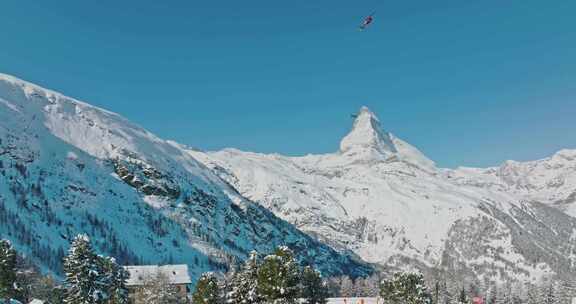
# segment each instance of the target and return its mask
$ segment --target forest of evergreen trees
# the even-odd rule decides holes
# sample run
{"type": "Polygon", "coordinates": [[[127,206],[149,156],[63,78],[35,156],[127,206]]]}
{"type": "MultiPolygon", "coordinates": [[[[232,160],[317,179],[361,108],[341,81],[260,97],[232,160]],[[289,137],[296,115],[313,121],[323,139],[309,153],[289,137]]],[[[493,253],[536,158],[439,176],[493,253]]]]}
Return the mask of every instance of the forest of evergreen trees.
{"type": "Polygon", "coordinates": [[[252,252],[249,258],[237,269],[233,268],[228,273],[218,276],[213,273],[204,273],[197,283],[195,291],[192,297],[192,304],[220,304],[224,303],[235,304],[263,303],[292,304],[301,301],[308,304],[325,304],[329,295],[327,285],[318,271],[309,266],[301,267],[296,260],[292,251],[286,247],[281,246],[272,254],[262,257],[256,252],[252,252]]]}
{"type": "MultiPolygon", "coordinates": [[[[148,304],[182,303],[205,304],[293,304],[297,303],[316,304],[325,304],[330,297],[380,297],[384,304],[469,304],[480,297],[486,304],[571,304],[576,295],[576,280],[546,280],[540,283],[500,283],[489,281],[469,283],[448,279],[425,280],[422,274],[401,272],[390,275],[375,275],[363,278],[336,277],[324,278],[312,267],[299,265],[292,251],[286,247],[279,247],[272,253],[265,256],[253,251],[243,264],[232,266],[226,273],[204,273],[195,284],[195,289],[188,299],[180,297],[177,289],[160,276],[148,279],[136,295],[139,300],[148,304]]],[[[113,258],[97,255],[87,236],[79,234],[73,241],[67,254],[63,259],[64,281],[60,282],[48,275],[44,275],[28,261],[20,257],[9,241],[0,239],[0,304],[11,298],[27,304],[33,299],[39,299],[52,304],[68,303],[73,304],[126,304],[130,302],[126,281],[129,275],[113,258]]]]}

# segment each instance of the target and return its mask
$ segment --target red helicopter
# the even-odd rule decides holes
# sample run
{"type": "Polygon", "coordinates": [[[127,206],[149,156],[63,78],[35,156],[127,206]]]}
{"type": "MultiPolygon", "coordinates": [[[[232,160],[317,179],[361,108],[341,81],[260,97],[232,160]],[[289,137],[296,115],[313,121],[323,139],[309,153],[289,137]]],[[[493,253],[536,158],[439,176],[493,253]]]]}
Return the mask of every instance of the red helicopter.
{"type": "Polygon", "coordinates": [[[371,14],[365,18],[361,25],[359,26],[359,30],[363,31],[363,30],[367,29],[368,26],[374,21],[374,17],[375,13],[373,13],[371,14]]]}

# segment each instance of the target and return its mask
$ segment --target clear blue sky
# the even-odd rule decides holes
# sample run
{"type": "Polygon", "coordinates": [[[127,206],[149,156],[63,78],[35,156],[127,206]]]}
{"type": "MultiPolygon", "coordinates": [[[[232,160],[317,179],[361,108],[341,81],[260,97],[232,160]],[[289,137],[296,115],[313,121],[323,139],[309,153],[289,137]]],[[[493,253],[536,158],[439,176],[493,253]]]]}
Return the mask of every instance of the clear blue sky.
{"type": "Polygon", "coordinates": [[[375,0],[213,1],[180,0],[162,1],[1,0],[0,5],[0,70],[119,113],[165,138],[209,150],[231,147],[247,150],[295,155],[336,151],[341,137],[351,128],[350,114],[365,104],[378,114],[385,128],[418,147],[442,167],[496,165],[507,159],[528,160],[544,157],[562,148],[576,148],[576,1],[572,0],[435,0],[379,1],[375,0]],[[356,28],[363,16],[376,10],[376,22],[367,32],[359,32],[356,28]]]}

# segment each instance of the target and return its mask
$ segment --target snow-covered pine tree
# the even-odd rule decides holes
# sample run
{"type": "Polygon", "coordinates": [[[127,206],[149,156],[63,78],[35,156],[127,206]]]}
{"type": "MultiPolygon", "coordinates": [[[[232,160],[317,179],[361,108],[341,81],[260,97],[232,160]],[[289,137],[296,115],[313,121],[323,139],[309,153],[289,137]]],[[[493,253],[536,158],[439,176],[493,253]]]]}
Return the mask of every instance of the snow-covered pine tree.
{"type": "Polygon", "coordinates": [[[16,252],[8,240],[0,240],[0,299],[9,299],[17,297],[16,282],[16,270],[17,256],[16,252]]]}
{"type": "Polygon", "coordinates": [[[70,304],[86,304],[103,303],[106,298],[106,288],[103,275],[99,266],[99,259],[91,247],[89,238],[85,235],[78,235],[73,241],[69,250],[69,254],[64,259],[64,267],[66,287],[66,294],[65,303],[70,304]]]}
{"type": "Polygon", "coordinates": [[[299,291],[298,285],[299,281],[299,268],[291,250],[283,245],[276,250],[274,255],[270,255],[264,258],[264,261],[261,266],[258,273],[258,287],[259,293],[267,303],[282,304],[292,304],[296,302],[299,291]]]}
{"type": "Polygon", "coordinates": [[[233,276],[231,290],[227,296],[227,303],[232,304],[252,304],[261,302],[261,297],[258,292],[258,278],[259,260],[257,251],[252,251],[249,257],[245,262],[242,268],[233,276]]]}
{"type": "Polygon", "coordinates": [[[300,297],[304,299],[306,304],[327,304],[328,290],[326,284],[324,283],[320,274],[318,271],[307,265],[302,272],[301,285],[302,283],[301,295],[300,297]]]}
{"type": "Polygon", "coordinates": [[[220,298],[219,303],[228,303],[228,299],[233,294],[233,290],[235,282],[234,282],[236,278],[239,271],[234,264],[230,264],[228,270],[229,271],[224,272],[221,279],[218,281],[218,285],[220,298]]]}
{"type": "Polygon", "coordinates": [[[124,268],[117,264],[115,258],[105,257],[99,257],[100,268],[102,269],[106,288],[106,293],[108,296],[109,301],[107,302],[110,304],[127,304],[129,299],[128,298],[128,290],[126,286],[126,282],[129,277],[129,273],[124,268]]]}
{"type": "Polygon", "coordinates": [[[423,276],[422,274],[410,273],[395,273],[392,279],[384,280],[382,286],[381,295],[385,303],[422,304],[432,304],[432,298],[426,287],[423,276]]]}
{"type": "Polygon", "coordinates": [[[196,289],[192,297],[192,304],[218,304],[220,298],[219,294],[218,281],[215,275],[211,272],[207,272],[202,274],[196,285],[196,289]]]}
{"type": "Polygon", "coordinates": [[[283,275],[284,275],[282,259],[276,255],[269,255],[265,257],[263,262],[258,271],[258,292],[267,303],[272,303],[283,297],[284,291],[282,288],[283,275]]]}

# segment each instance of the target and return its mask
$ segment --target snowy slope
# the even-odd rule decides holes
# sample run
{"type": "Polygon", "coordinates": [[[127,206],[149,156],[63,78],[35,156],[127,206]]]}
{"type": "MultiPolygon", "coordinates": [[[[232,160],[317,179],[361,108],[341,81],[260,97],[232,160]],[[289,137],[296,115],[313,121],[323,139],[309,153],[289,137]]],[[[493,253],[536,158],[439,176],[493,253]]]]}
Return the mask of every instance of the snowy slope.
{"type": "Polygon", "coordinates": [[[551,205],[559,208],[572,216],[576,216],[576,150],[562,150],[550,157],[536,161],[524,162],[508,161],[499,167],[483,169],[477,168],[461,168],[448,172],[448,176],[456,183],[490,189],[494,191],[512,193],[524,200],[537,201],[551,205]]]}
{"type": "MultiPolygon", "coordinates": [[[[482,183],[496,183],[495,177],[480,170],[472,170],[473,174],[439,168],[416,148],[383,130],[377,117],[364,106],[360,111],[349,134],[342,139],[339,151],[331,154],[291,157],[253,153],[230,149],[214,152],[188,151],[197,159],[204,163],[248,198],[261,204],[282,218],[319,239],[343,250],[352,250],[366,261],[388,267],[404,267],[410,265],[428,269],[438,269],[462,276],[486,277],[495,280],[510,276],[521,280],[536,279],[551,273],[567,274],[573,271],[576,220],[561,211],[536,202],[523,200],[517,191],[498,191],[482,183]]],[[[574,167],[565,166],[566,172],[574,173],[574,167]]]]}
{"type": "Polygon", "coordinates": [[[7,75],[0,74],[0,238],[10,238],[18,248],[49,269],[57,271],[70,239],[77,233],[88,233],[100,251],[115,256],[124,264],[151,263],[187,263],[193,277],[206,270],[215,270],[232,261],[244,259],[249,251],[269,252],[277,245],[286,244],[293,248],[305,263],[312,262],[327,274],[348,273],[354,275],[370,272],[369,268],[306,235],[260,206],[249,201],[194,158],[181,145],[161,139],[118,115],[89,105],[7,75]]]}

